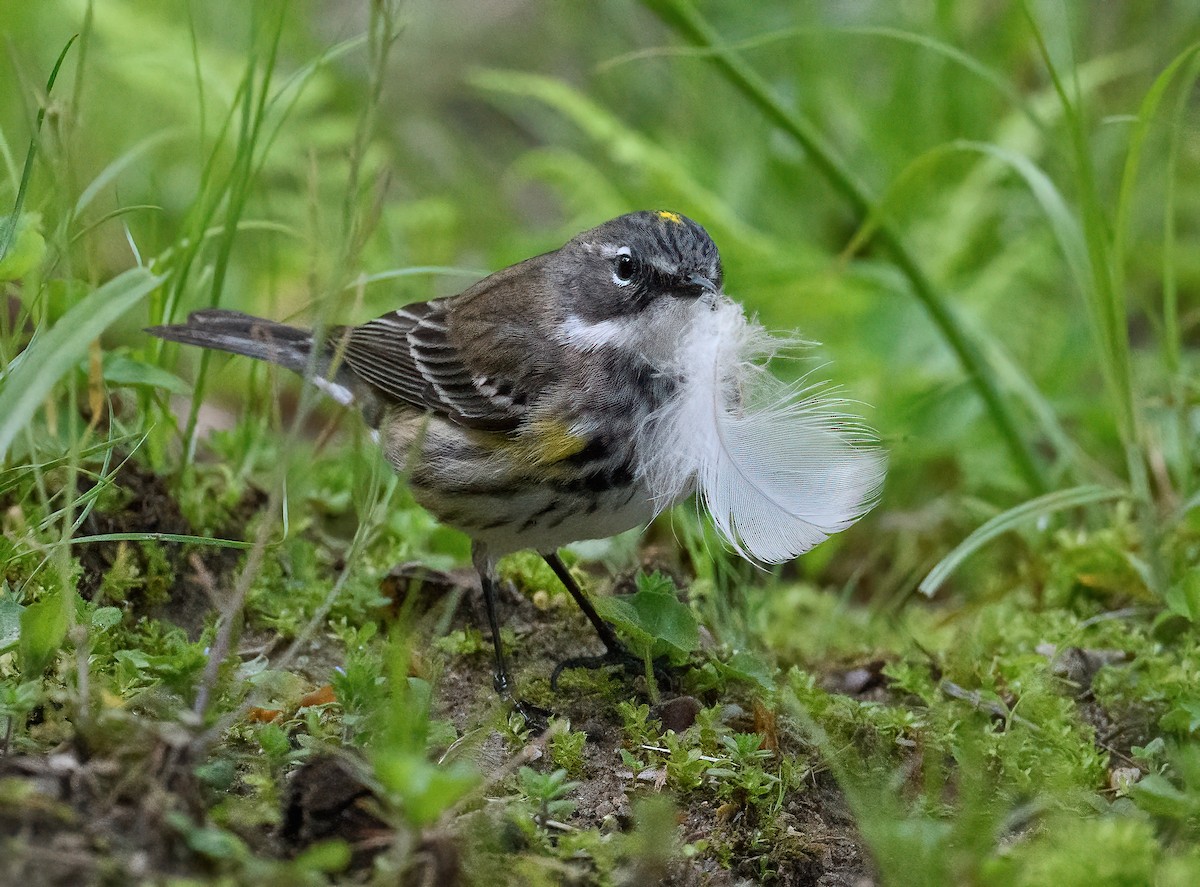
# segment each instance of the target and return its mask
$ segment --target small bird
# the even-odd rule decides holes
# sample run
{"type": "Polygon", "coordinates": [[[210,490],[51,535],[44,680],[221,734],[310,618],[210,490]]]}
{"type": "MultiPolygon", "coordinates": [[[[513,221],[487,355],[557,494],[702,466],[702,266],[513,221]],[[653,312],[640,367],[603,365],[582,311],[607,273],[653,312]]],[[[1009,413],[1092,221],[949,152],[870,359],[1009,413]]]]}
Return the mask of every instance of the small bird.
{"type": "Polygon", "coordinates": [[[737,553],[758,563],[777,563],[796,557],[865,514],[878,499],[886,461],[871,432],[816,389],[781,383],[764,366],[780,345],[724,293],[719,250],[701,225],[673,211],[629,213],[578,235],[560,248],[500,270],[454,296],[408,305],[361,325],[310,331],[228,310],[197,310],[182,324],[151,327],[146,331],[161,338],[266,360],[296,372],[343,405],[357,404],[391,465],[406,476],[417,501],[445,523],[470,536],[495,650],[494,689],[517,704],[500,640],[495,568],[498,557],[526,548],[540,552],[594,627],[607,651],[601,656],[571,658],[556,668],[591,667],[628,658],[612,628],[599,616],[556,552],[570,542],[611,536],[638,526],[695,492],[723,536],[737,553]]]}

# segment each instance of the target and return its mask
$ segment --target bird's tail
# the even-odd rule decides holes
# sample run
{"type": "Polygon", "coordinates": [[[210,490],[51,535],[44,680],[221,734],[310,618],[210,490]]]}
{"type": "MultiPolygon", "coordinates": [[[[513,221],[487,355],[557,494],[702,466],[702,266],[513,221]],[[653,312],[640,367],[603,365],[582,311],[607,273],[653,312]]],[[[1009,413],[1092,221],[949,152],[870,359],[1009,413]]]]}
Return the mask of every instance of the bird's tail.
{"type": "Polygon", "coordinates": [[[239,354],[279,365],[301,375],[342,404],[348,405],[364,399],[364,385],[347,367],[339,366],[333,370],[333,351],[323,343],[315,352],[316,339],[311,331],[235,311],[220,309],[206,309],[191,313],[185,323],[150,327],[145,332],[166,340],[239,354]]]}
{"type": "Polygon", "coordinates": [[[166,340],[239,354],[273,363],[302,374],[308,372],[312,354],[313,338],[310,331],[301,329],[234,311],[219,309],[209,309],[190,313],[186,323],[151,327],[145,331],[166,340]]]}

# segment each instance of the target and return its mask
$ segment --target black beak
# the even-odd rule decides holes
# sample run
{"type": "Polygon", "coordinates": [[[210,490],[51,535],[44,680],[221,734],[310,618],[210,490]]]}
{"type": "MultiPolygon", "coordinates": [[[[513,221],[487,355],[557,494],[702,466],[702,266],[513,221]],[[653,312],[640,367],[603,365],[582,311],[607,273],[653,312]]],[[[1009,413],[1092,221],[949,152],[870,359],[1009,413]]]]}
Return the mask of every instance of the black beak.
{"type": "Polygon", "coordinates": [[[718,288],[715,283],[706,276],[697,272],[692,272],[682,279],[676,289],[676,295],[684,297],[697,298],[705,294],[718,294],[718,288]]]}

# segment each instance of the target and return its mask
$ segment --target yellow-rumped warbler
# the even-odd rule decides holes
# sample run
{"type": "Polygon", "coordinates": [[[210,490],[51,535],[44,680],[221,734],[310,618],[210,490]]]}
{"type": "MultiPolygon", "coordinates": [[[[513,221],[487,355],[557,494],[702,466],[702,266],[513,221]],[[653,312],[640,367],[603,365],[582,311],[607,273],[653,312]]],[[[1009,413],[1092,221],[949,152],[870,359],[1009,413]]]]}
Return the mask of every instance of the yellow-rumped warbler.
{"type": "Polygon", "coordinates": [[[583,233],[560,248],[495,273],[457,295],[404,307],[362,325],[332,328],[323,335],[227,310],[195,311],[184,324],[150,328],[157,337],[263,359],[296,371],[343,404],[358,404],[392,466],[406,474],[416,499],[439,519],[471,536],[495,648],[495,687],[508,698],[511,686],[499,637],[495,592],[495,559],[514,550],[534,549],[541,553],[595,627],[608,653],[569,660],[557,669],[621,660],[623,649],[555,553],[570,541],[607,537],[640,525],[696,490],[722,534],[741,555],[771,564],[790,559],[852,523],[872,506],[883,479],[884,461],[867,431],[810,390],[780,384],[761,366],[772,339],[722,292],[723,273],[717,247],[699,224],[674,212],[629,213],[583,233]]]}

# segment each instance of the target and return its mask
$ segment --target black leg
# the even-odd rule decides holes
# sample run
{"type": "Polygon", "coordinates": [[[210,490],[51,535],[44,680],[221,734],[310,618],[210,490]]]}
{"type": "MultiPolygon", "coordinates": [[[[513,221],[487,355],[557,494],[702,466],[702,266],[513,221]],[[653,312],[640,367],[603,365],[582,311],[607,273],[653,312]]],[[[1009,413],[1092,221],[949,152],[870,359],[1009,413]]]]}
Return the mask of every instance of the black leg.
{"type": "Polygon", "coordinates": [[[557,664],[551,675],[551,689],[557,689],[558,680],[564,670],[577,668],[594,669],[615,665],[623,668],[632,674],[641,674],[644,668],[641,660],[631,655],[617,637],[612,627],[601,618],[556,552],[541,555],[555,573],[589,620],[606,649],[605,653],[600,655],[571,657],[557,664]]]}
{"type": "Polygon", "coordinates": [[[493,683],[495,691],[505,699],[511,699],[511,692],[512,683],[508,673],[500,635],[494,566],[484,546],[474,542],[472,549],[472,558],[479,575],[490,629],[493,639],[495,660],[493,683]]]}
{"type": "Polygon", "coordinates": [[[546,729],[548,718],[553,713],[525,701],[515,698],[514,691],[515,685],[509,674],[500,634],[497,595],[497,582],[494,572],[494,566],[484,546],[474,542],[472,550],[472,557],[480,578],[494,649],[494,663],[493,686],[499,696],[514,706],[531,728],[540,733],[546,729]]]}
{"type": "Polygon", "coordinates": [[[609,652],[624,650],[611,626],[600,617],[557,553],[542,554],[545,561],[551,568],[591,623],[600,639],[609,652]]]}
{"type": "Polygon", "coordinates": [[[493,685],[496,692],[505,699],[511,699],[511,691],[512,683],[508,673],[507,666],[500,635],[496,596],[496,581],[492,576],[481,573],[480,577],[490,630],[493,638],[495,662],[494,666],[493,685]]]}

